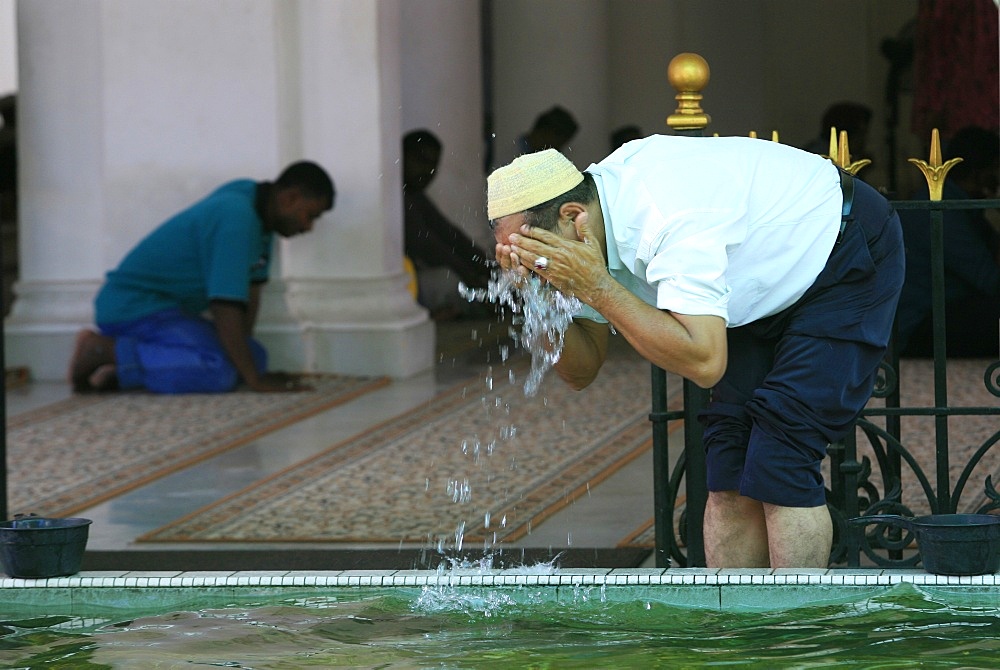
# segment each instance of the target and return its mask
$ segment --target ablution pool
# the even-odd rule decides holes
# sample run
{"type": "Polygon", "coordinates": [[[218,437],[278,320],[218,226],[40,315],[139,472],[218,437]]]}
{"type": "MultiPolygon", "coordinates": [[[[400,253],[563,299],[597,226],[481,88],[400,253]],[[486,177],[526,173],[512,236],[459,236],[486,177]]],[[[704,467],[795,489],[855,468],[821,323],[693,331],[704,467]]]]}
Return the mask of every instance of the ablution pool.
{"type": "Polygon", "coordinates": [[[559,569],[548,566],[502,570],[480,569],[310,572],[112,573],[86,572],[70,577],[42,580],[0,579],[0,668],[354,668],[687,668],[692,667],[799,668],[997,668],[1000,657],[1000,583],[997,576],[943,577],[916,570],[861,570],[559,569]]]}

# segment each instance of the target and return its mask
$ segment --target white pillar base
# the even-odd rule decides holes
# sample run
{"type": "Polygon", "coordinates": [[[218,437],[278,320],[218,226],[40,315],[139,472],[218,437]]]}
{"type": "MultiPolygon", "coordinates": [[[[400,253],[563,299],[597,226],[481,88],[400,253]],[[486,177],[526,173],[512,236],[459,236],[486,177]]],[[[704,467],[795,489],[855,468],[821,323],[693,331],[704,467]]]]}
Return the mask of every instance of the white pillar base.
{"type": "MultiPolygon", "coordinates": [[[[268,350],[271,369],[276,370],[406,378],[432,368],[434,360],[435,328],[426,311],[414,302],[406,288],[407,274],[386,278],[331,280],[287,280],[275,282],[275,291],[266,291],[256,335],[268,350]]],[[[81,328],[93,327],[92,302],[98,288],[97,283],[27,282],[15,286],[17,298],[4,327],[6,367],[26,366],[36,381],[65,381],[76,335],[81,328]]]]}
{"type": "Polygon", "coordinates": [[[61,381],[67,379],[67,372],[77,332],[93,322],[92,301],[98,287],[98,282],[33,281],[16,283],[14,289],[16,297],[10,314],[4,324],[5,364],[7,368],[24,366],[28,368],[33,379],[43,381],[61,381]]]}
{"type": "Polygon", "coordinates": [[[391,277],[308,280],[284,279],[283,301],[270,294],[265,295],[256,334],[269,353],[269,367],[276,370],[334,373],[352,375],[382,375],[403,379],[433,367],[435,348],[435,328],[426,311],[414,302],[406,287],[410,276],[401,274],[391,277]]]}

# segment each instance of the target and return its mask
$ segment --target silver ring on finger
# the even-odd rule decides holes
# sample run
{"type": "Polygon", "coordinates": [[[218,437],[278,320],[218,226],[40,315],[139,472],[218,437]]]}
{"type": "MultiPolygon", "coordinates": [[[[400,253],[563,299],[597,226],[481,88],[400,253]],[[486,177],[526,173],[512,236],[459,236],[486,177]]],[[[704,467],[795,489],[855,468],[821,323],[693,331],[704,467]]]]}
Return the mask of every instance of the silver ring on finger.
{"type": "Polygon", "coordinates": [[[534,264],[534,270],[546,270],[549,265],[549,259],[543,256],[540,256],[535,259],[534,264]]]}

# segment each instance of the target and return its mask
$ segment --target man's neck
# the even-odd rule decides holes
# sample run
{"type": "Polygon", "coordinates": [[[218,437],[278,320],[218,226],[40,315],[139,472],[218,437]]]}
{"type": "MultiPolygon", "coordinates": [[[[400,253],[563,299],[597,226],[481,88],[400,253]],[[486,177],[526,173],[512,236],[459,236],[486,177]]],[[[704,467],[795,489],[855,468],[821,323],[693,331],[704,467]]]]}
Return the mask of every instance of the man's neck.
{"type": "Polygon", "coordinates": [[[270,213],[274,205],[274,187],[273,183],[266,181],[257,183],[254,205],[255,211],[263,223],[263,227],[265,231],[270,230],[268,223],[270,213]]]}

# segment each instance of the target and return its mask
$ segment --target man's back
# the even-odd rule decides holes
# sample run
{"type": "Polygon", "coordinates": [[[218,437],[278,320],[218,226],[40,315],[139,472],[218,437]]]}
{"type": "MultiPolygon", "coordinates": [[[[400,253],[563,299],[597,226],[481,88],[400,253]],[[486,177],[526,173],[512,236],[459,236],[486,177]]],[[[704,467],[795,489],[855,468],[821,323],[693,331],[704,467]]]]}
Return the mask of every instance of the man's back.
{"type": "Polygon", "coordinates": [[[614,246],[609,239],[610,268],[618,262],[643,281],[657,286],[657,307],[685,313],[714,314],[726,318],[730,325],[740,325],[777,312],[797,300],[823,268],[839,231],[842,198],[839,172],[829,160],[778,143],[748,138],[702,138],[653,136],[628,143],[588,170],[595,178],[605,218],[613,230],[614,246]]]}
{"type": "Polygon", "coordinates": [[[256,184],[253,180],[238,180],[226,184],[209,195],[161,224],[131,250],[116,269],[108,273],[106,282],[95,302],[98,323],[130,321],[165,309],[178,308],[195,315],[207,308],[210,298],[247,301],[250,281],[266,279],[269,259],[271,236],[263,233],[261,221],[254,208],[256,184]]]}

